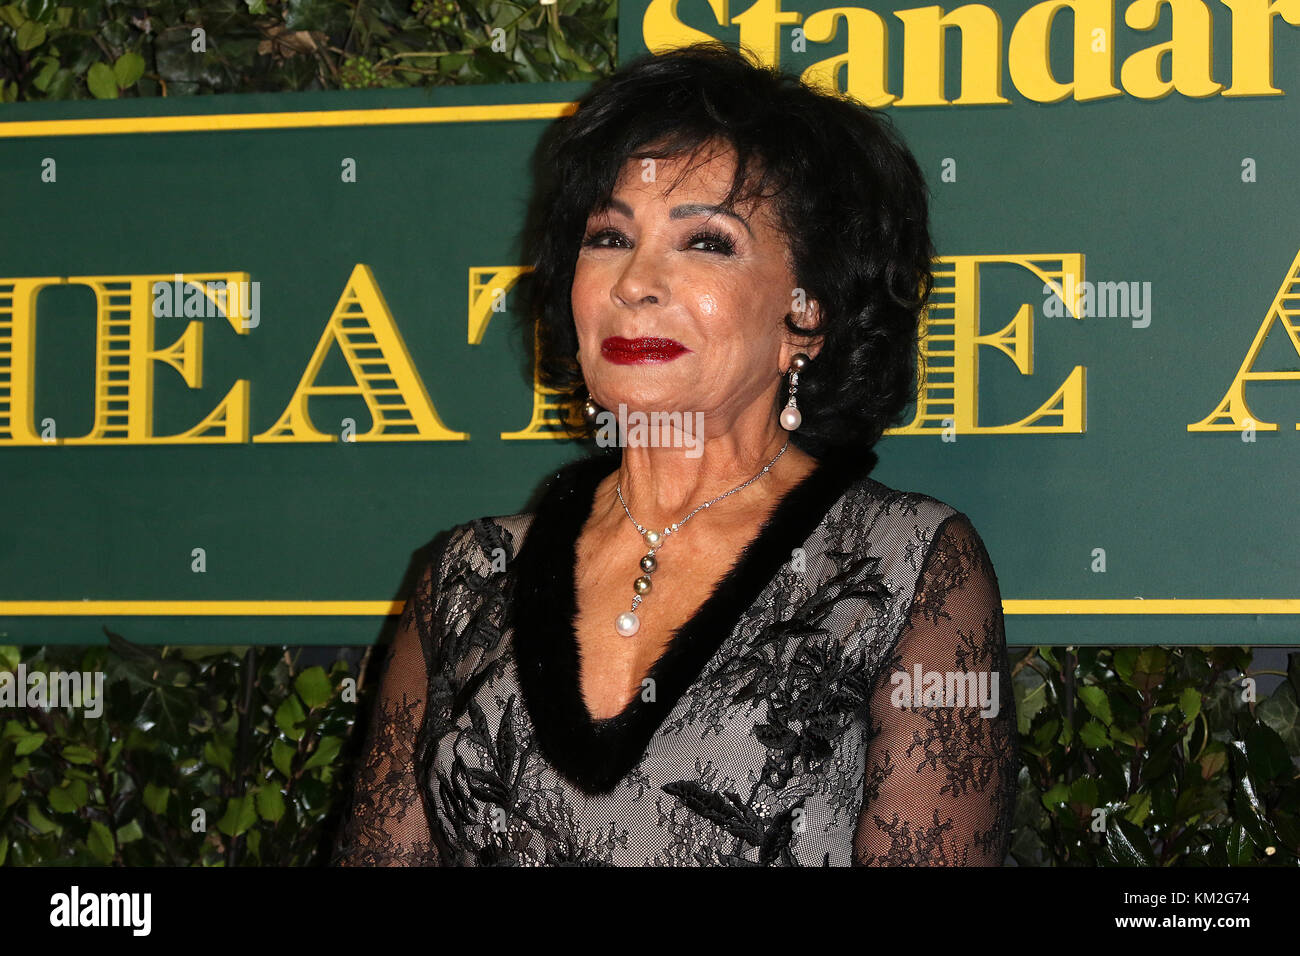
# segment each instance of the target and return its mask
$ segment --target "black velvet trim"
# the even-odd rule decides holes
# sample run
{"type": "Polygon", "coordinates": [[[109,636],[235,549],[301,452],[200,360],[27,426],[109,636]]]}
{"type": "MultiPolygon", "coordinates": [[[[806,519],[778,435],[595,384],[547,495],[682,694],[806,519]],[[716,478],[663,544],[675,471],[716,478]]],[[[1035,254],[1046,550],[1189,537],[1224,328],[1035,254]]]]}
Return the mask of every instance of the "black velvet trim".
{"type": "Polygon", "coordinates": [[[646,703],[638,693],[616,717],[594,721],[582,698],[575,621],[576,540],[592,509],[594,492],[600,481],[619,466],[619,455],[607,454],[574,462],[561,470],[543,496],[514,563],[514,588],[510,614],[521,692],[541,753],[562,774],[589,796],[609,792],[636,766],[664,719],[699,676],[744,612],[752,606],[797,547],[802,546],[849,487],[872,470],[877,459],[874,453],[854,458],[826,457],[782,498],[756,536],[695,615],[679,628],[647,675],[655,681],[656,701],[646,703]]]}

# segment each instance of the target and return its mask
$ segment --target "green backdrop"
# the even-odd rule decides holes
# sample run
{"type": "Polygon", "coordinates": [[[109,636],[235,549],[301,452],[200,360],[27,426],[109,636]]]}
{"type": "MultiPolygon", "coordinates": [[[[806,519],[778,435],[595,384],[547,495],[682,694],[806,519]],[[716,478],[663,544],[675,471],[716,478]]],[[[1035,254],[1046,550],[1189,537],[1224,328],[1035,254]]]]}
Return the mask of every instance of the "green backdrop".
{"type": "MultiPolygon", "coordinates": [[[[519,512],[550,469],[580,453],[566,440],[501,438],[528,427],[535,407],[527,344],[508,291],[499,314],[470,308],[477,288],[523,265],[520,232],[531,186],[531,152],[548,121],[587,88],[578,83],[9,106],[0,115],[0,284],[23,278],[238,273],[260,283],[260,323],[241,335],[224,318],[202,318],[202,386],[191,389],[175,368],[152,361],[154,432],[180,433],[202,422],[239,380],[247,380],[250,434],[270,431],[284,412],[358,263],[368,266],[439,420],[467,441],[17,444],[0,431],[0,640],[11,644],[101,641],[103,625],[139,642],[361,644],[373,641],[401,597],[413,550],[442,530],[478,515],[519,512]],[[480,107],[553,104],[503,118],[480,107]],[[492,319],[476,345],[472,315],[492,319]],[[347,158],[355,160],[356,182],[340,175],[347,158]],[[107,129],[78,122],[128,119],[107,129]]],[[[880,443],[879,481],[936,496],[972,516],[998,569],[1011,644],[1296,643],[1300,374],[1296,130],[1300,33],[1276,19],[1274,75],[1283,95],[1030,100],[1004,75],[1005,105],[887,106],[930,178],[943,289],[934,318],[959,327],[955,377],[975,391],[935,417],[880,443]],[[1084,281],[1136,283],[1149,291],[1148,316],[1052,316],[1042,277],[1081,262],[1084,281]],[[1078,412],[1042,415],[1039,432],[999,428],[1033,417],[1075,373],[1078,412]],[[1257,429],[1241,428],[1241,406],[1223,404],[1246,360],[1260,377],[1241,386],[1257,429]],[[1227,426],[1213,432],[1188,428],[1211,419],[1227,426]]],[[[96,300],[89,285],[66,281],[38,293],[32,422],[54,421],[59,439],[90,433],[96,404],[96,300]]],[[[307,404],[315,426],[334,435],[349,416],[364,433],[371,417],[359,396],[316,395],[307,404]]],[[[793,23],[774,30],[782,67],[798,71],[845,50],[846,34],[794,53],[793,23]]],[[[1169,8],[1152,32],[1126,30],[1121,13],[1108,39],[1117,59],[1170,37],[1169,8]]],[[[890,23],[887,86],[899,91],[905,62],[900,5],[868,4],[890,23]]],[[[705,1],[678,3],[678,18],[712,37],[740,38],[705,1]]],[[[620,58],[644,52],[645,2],[621,8],[620,58]]],[[[1230,75],[1230,10],[1214,8],[1214,77],[1230,75]]],[[[1070,76],[1069,11],[1051,30],[1054,72],[1070,76]]],[[[945,92],[951,100],[960,90],[960,37],[947,30],[945,92]]],[[[356,382],[337,347],[327,357],[316,384],[347,386],[356,382]]],[[[154,348],[169,346],[195,319],[160,317],[154,348]]],[[[1001,4],[1002,49],[1027,4],[1001,4]]],[[[820,7],[786,3],[802,18],[820,7]]]]}

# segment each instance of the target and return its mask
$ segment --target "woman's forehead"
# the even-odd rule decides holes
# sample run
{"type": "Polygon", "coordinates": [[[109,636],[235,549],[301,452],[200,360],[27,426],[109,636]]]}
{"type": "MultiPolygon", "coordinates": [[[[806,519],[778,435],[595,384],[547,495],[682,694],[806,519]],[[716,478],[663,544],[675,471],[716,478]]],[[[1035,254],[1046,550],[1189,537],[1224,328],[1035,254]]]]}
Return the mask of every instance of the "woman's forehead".
{"type": "Polygon", "coordinates": [[[732,214],[753,226],[756,219],[763,219],[774,210],[769,200],[755,195],[747,187],[757,174],[752,165],[747,171],[747,182],[742,183],[733,202],[726,202],[734,184],[735,158],[733,154],[716,153],[707,159],[692,158],[688,153],[663,159],[641,156],[630,157],[624,164],[611,194],[595,204],[590,215],[614,211],[629,215],[631,206],[656,203],[671,203],[673,210],[684,209],[676,218],[712,211],[732,214]]]}

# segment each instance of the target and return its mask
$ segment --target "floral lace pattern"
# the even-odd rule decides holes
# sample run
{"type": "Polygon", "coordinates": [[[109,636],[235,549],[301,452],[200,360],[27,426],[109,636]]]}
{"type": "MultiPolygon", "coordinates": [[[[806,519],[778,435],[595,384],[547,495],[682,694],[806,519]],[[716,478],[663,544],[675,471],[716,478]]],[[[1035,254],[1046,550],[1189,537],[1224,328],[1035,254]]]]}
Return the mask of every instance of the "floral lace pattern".
{"type": "Polygon", "coordinates": [[[548,761],[522,693],[509,616],[516,557],[535,515],[528,514],[478,519],[454,528],[444,547],[430,555],[402,619],[389,657],[349,816],[334,855],[339,865],[999,865],[1007,854],[1019,756],[999,590],[989,555],[968,517],[936,499],[861,477],[827,507],[815,531],[768,582],[681,697],[670,704],[635,766],[609,792],[586,794],[548,761]]]}

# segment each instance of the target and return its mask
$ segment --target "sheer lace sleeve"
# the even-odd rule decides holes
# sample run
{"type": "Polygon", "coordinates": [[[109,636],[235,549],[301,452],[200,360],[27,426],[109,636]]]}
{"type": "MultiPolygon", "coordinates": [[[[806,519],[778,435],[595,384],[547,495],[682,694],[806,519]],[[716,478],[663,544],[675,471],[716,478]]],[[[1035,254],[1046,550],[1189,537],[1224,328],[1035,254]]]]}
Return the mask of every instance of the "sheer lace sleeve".
{"type": "Polygon", "coordinates": [[[857,865],[1000,866],[1008,851],[1019,761],[1016,721],[999,586],[983,542],[965,515],[958,513],[945,520],[924,563],[911,608],[892,655],[883,666],[872,693],[864,803],[855,834],[854,854],[857,865]]]}
{"type": "Polygon", "coordinates": [[[426,564],[408,600],[384,666],[378,696],[356,780],[350,811],[335,847],[332,864],[343,866],[426,866],[439,864],[439,855],[431,834],[414,768],[415,745],[423,722],[428,682],[436,572],[442,561],[436,556],[426,564]]]}

